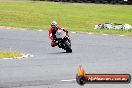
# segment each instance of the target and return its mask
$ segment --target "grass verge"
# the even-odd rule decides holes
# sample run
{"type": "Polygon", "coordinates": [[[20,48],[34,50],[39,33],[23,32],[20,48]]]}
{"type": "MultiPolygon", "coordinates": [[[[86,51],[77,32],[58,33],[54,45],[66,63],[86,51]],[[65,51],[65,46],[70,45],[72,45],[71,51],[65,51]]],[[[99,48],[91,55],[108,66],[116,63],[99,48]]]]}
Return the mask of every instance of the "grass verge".
{"type": "Polygon", "coordinates": [[[14,52],[4,51],[0,51],[0,59],[7,58],[14,58],[23,56],[23,54],[19,52],[14,52]]]}
{"type": "Polygon", "coordinates": [[[95,24],[103,23],[108,22],[125,24],[126,23],[132,25],[132,6],[130,5],[117,5],[99,4],[95,4],[73,3],[63,3],[45,2],[29,1],[17,2],[14,1],[10,2],[0,2],[0,25],[3,26],[12,26],[24,28],[35,29],[39,29],[48,30],[50,26],[50,22],[53,20],[55,20],[62,26],[68,28],[68,30],[73,31],[93,32],[98,33],[117,34],[119,34],[132,35],[132,31],[128,31],[120,30],[118,31],[113,29],[109,30],[95,30],[93,29],[95,24]]]}

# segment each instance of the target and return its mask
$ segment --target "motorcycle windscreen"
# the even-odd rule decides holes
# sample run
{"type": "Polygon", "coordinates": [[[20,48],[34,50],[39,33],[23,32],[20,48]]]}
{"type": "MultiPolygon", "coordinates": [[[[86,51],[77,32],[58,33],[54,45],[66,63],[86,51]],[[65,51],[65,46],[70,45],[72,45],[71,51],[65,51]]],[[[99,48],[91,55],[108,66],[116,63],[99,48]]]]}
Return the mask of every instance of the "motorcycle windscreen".
{"type": "Polygon", "coordinates": [[[58,39],[62,39],[66,36],[66,32],[65,32],[62,30],[57,30],[55,35],[56,35],[57,40],[58,39]]]}

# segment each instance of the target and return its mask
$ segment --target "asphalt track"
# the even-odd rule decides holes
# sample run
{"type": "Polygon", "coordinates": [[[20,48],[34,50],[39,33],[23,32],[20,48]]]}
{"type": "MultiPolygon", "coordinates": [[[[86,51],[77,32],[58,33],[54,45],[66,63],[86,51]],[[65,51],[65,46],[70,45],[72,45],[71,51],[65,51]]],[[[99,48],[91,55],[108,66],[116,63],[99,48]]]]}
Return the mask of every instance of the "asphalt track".
{"type": "Polygon", "coordinates": [[[0,59],[0,88],[130,88],[132,87],[132,83],[128,84],[87,84],[83,86],[78,85],[75,80],[76,70],[77,70],[77,66],[81,64],[87,72],[88,73],[110,73],[114,74],[119,73],[124,73],[131,74],[132,76],[132,37],[110,36],[112,35],[100,35],[76,34],[70,34],[72,42],[73,53],[66,53],[62,50],[57,47],[54,48],[50,47],[50,39],[49,41],[47,31],[42,31],[20,30],[16,30],[0,29],[0,49],[4,50],[19,51],[20,51],[26,54],[30,54],[34,56],[35,57],[30,57],[22,59],[18,59],[8,60],[0,59]]]}

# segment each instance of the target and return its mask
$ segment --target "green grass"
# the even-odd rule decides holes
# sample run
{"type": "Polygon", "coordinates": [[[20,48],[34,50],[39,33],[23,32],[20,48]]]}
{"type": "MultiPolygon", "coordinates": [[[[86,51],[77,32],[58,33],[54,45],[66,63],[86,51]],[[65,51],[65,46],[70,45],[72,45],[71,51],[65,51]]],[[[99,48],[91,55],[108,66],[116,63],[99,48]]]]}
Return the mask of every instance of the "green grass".
{"type": "Polygon", "coordinates": [[[0,59],[5,58],[14,58],[23,56],[23,54],[19,52],[15,52],[7,51],[0,51],[0,59]]]}
{"type": "Polygon", "coordinates": [[[132,35],[132,31],[127,31],[119,30],[121,31],[113,30],[95,30],[93,29],[95,24],[103,23],[108,22],[116,23],[120,23],[124,24],[127,23],[131,25],[132,25],[132,6],[130,5],[114,5],[96,4],[84,4],[77,3],[79,4],[71,3],[62,3],[44,2],[28,2],[24,1],[26,2],[0,2],[0,25],[3,26],[12,26],[26,28],[35,29],[39,29],[48,30],[50,26],[50,22],[53,20],[55,20],[62,26],[68,28],[68,30],[72,31],[76,31],[93,32],[100,33],[117,34],[121,34],[132,35]]]}

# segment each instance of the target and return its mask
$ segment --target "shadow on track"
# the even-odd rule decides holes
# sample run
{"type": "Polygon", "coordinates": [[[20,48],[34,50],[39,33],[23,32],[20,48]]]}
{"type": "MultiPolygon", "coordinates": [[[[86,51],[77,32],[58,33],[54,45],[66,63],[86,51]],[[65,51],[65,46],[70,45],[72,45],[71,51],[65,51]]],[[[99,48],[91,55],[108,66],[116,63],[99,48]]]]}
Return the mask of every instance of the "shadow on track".
{"type": "Polygon", "coordinates": [[[71,54],[67,52],[54,52],[52,53],[47,53],[50,54],[71,54]]]}

